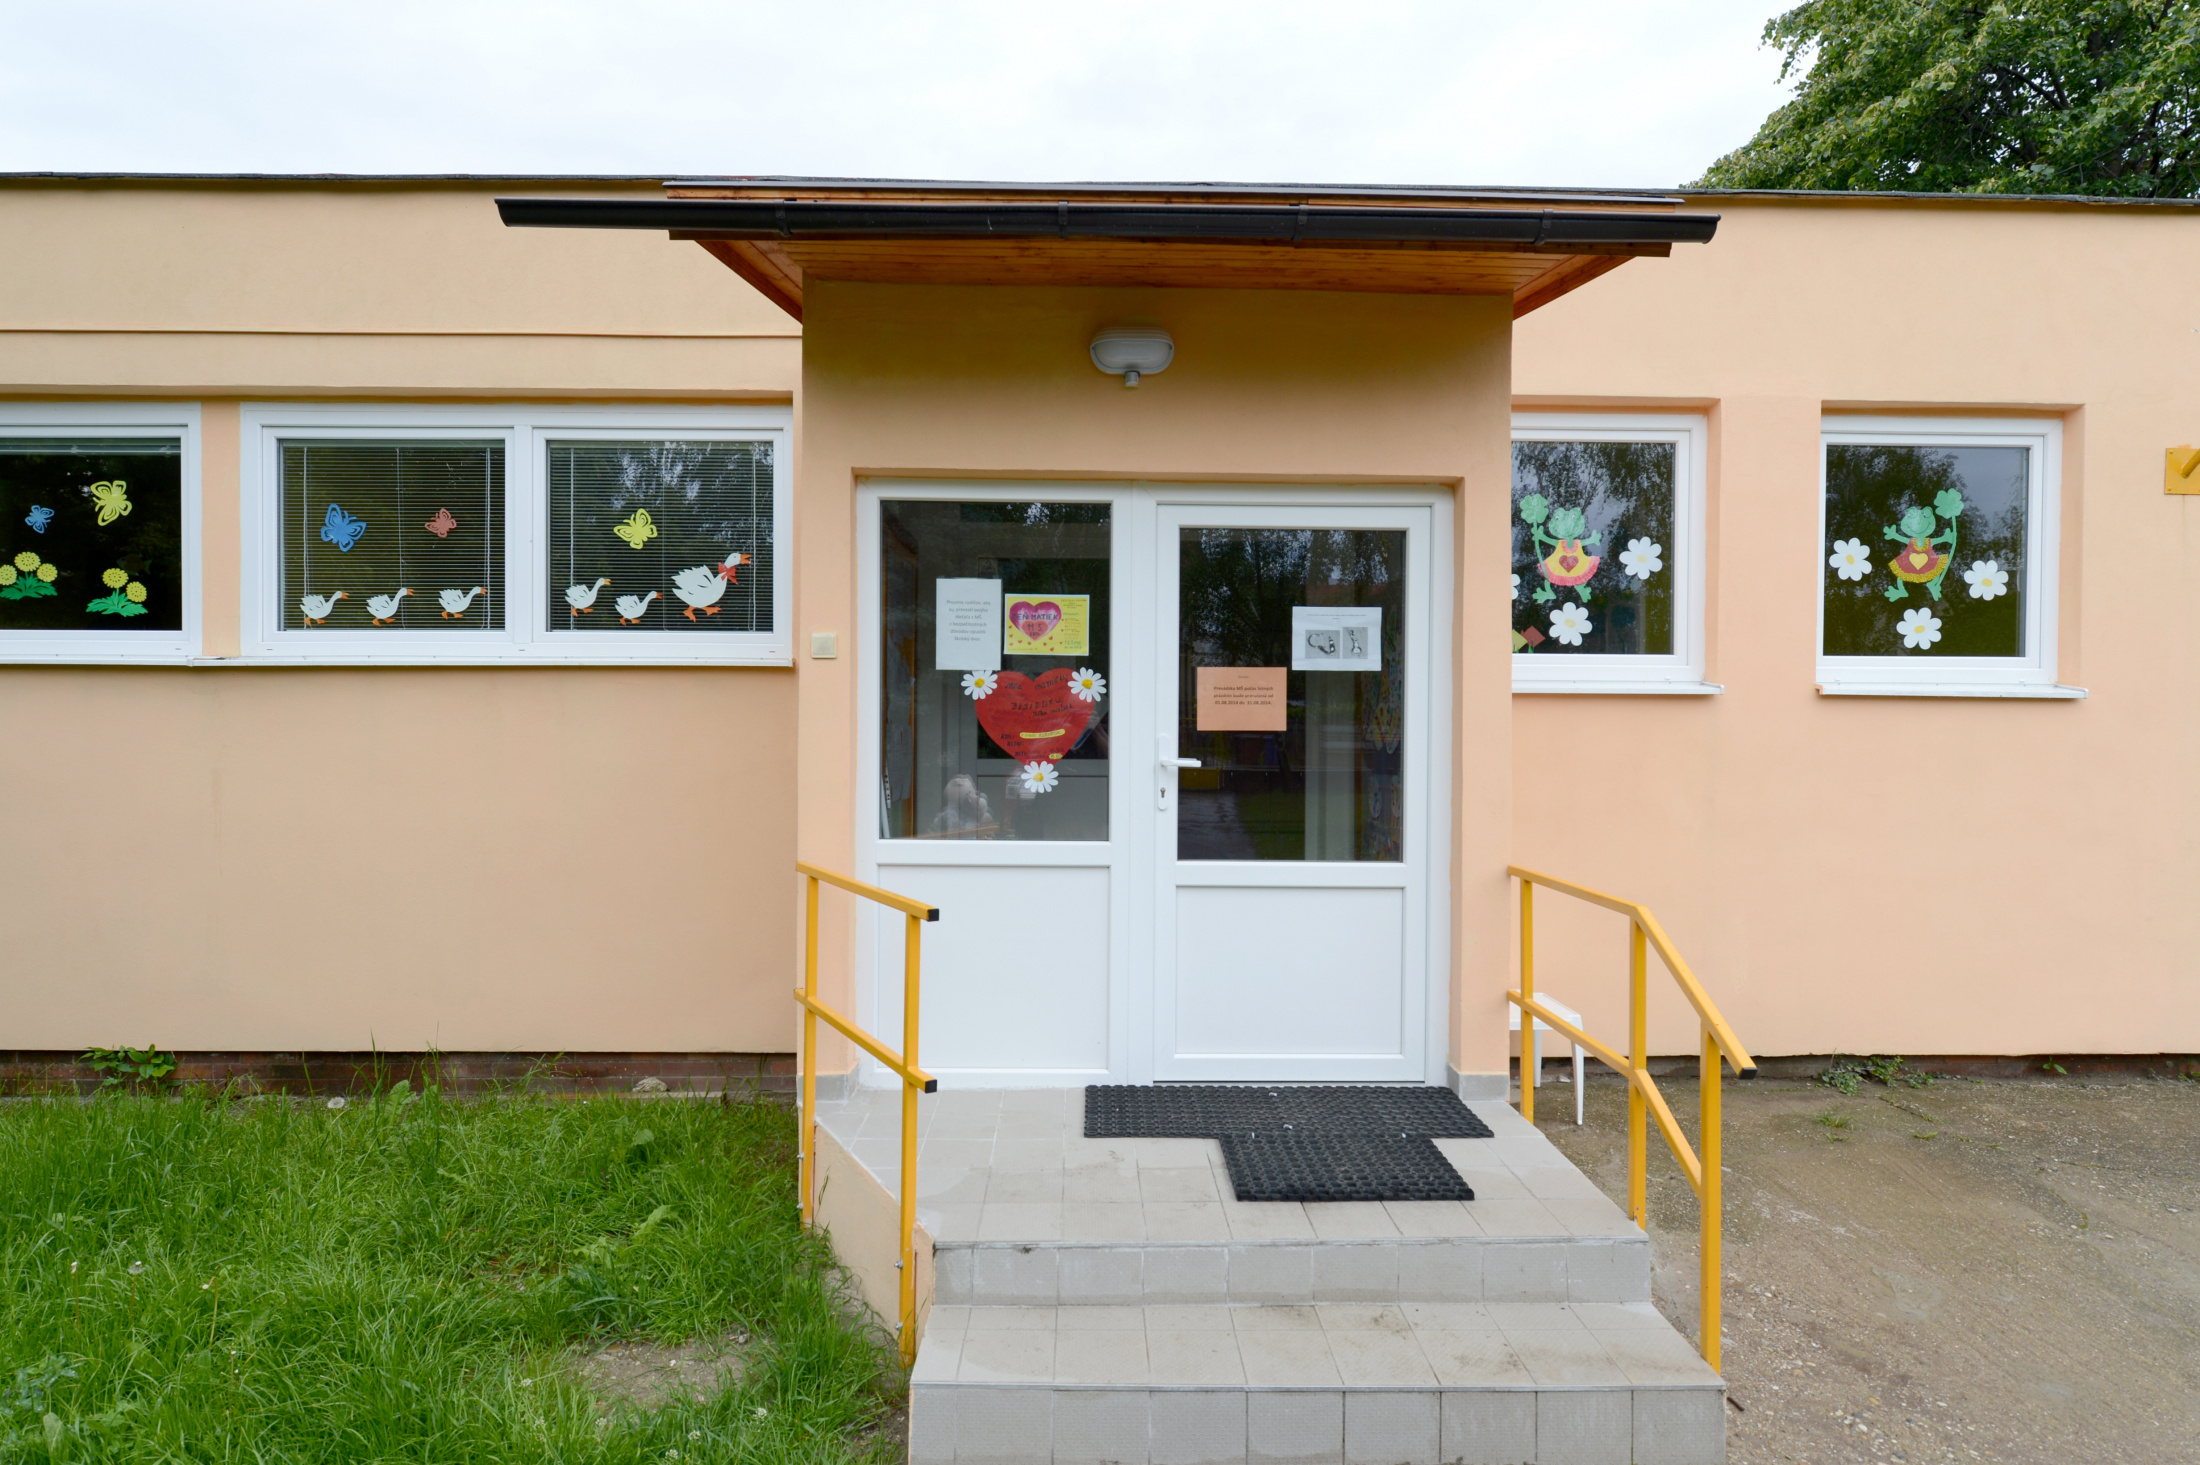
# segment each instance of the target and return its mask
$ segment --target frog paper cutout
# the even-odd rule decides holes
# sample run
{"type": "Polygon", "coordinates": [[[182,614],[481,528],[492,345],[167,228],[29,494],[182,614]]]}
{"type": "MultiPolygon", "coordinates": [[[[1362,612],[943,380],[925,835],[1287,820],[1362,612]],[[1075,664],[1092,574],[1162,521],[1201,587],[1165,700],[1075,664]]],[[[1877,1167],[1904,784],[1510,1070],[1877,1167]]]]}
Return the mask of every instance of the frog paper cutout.
{"type": "Polygon", "coordinates": [[[1911,506],[1904,508],[1897,525],[1884,527],[1884,537],[1905,546],[1887,565],[1896,582],[1882,593],[1891,602],[1908,598],[1910,584],[1922,584],[1935,602],[1942,598],[1942,583],[1953,559],[1958,541],[1957,519],[1965,507],[1962,495],[1954,489],[1944,489],[1935,496],[1933,507],[1911,506]],[[1936,513],[1946,528],[1936,535],[1936,513]]]}
{"type": "Polygon", "coordinates": [[[1537,603],[1548,603],[1558,597],[1554,586],[1564,587],[1582,601],[1592,597],[1587,583],[1601,565],[1601,556],[1588,552],[1587,546],[1601,544],[1601,534],[1587,532],[1587,517],[1578,507],[1553,508],[1544,496],[1532,493],[1519,500],[1518,513],[1534,540],[1539,570],[1545,581],[1531,596],[1537,603]]]}
{"type": "Polygon", "coordinates": [[[974,707],[981,728],[1001,748],[1020,763],[1058,761],[1081,742],[1097,714],[1100,702],[1082,700],[1073,689],[1073,670],[1058,667],[1032,678],[1014,671],[999,671],[997,688],[975,702],[974,707]]]}

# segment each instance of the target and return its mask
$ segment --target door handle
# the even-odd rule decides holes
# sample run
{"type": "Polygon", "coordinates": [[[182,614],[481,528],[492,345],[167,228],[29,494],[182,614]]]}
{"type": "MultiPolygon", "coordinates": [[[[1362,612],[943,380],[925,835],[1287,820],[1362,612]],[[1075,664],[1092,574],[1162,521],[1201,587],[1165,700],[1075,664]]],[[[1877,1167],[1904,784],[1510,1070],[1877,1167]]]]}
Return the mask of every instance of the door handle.
{"type": "Polygon", "coordinates": [[[1166,812],[1170,809],[1170,797],[1176,781],[1172,774],[1178,770],[1199,768],[1201,764],[1199,759],[1168,756],[1161,756],[1158,761],[1162,773],[1157,781],[1157,811],[1166,812]]]}
{"type": "Polygon", "coordinates": [[[1202,766],[1200,760],[1195,758],[1165,757],[1159,760],[1162,767],[1174,769],[1196,769],[1202,766]]]}

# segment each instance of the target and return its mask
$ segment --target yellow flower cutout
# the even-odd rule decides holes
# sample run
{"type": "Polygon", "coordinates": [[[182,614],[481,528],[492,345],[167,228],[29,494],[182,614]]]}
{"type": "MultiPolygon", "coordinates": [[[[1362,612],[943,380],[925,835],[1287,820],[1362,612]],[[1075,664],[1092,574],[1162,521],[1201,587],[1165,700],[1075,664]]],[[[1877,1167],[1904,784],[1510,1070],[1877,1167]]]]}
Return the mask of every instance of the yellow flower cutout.
{"type": "Polygon", "coordinates": [[[37,568],[36,575],[39,580],[46,583],[52,583],[57,577],[57,567],[50,563],[43,563],[37,568]]]}
{"type": "Polygon", "coordinates": [[[128,579],[127,574],[118,568],[111,568],[102,573],[102,581],[109,589],[118,589],[124,586],[128,579]]]}
{"type": "Polygon", "coordinates": [[[147,588],[141,583],[132,581],[128,584],[125,593],[129,601],[133,603],[143,603],[147,597],[147,588]]]}
{"type": "Polygon", "coordinates": [[[0,587],[12,586],[18,578],[18,572],[12,564],[0,565],[0,587]]]}
{"type": "Polygon", "coordinates": [[[16,555],[14,559],[14,567],[20,571],[27,572],[35,570],[40,562],[39,556],[34,552],[26,550],[16,555]]]}

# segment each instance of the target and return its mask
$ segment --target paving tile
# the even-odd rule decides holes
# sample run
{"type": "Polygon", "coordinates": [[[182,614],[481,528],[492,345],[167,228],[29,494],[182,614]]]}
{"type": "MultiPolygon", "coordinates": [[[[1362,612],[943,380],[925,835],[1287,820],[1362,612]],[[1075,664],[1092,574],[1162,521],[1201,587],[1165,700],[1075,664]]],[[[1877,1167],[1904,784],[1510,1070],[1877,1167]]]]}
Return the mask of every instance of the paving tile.
{"type": "MultiPolygon", "coordinates": [[[[1432,1367],[1412,1335],[1402,1331],[1344,1331],[1331,1329],[1326,1331],[1331,1355],[1341,1381],[1350,1388],[1434,1387],[1437,1381],[1432,1367]]],[[[1432,1434],[1429,1451],[1418,1458],[1425,1460],[1433,1454],[1435,1441],[1432,1434]]],[[[1432,1407],[1429,1427],[1434,1430],[1434,1412],[1432,1407]]]]}
{"type": "Polygon", "coordinates": [[[1602,1191],[1585,1175],[1570,1163],[1540,1165],[1516,1172],[1530,1194],[1541,1200],[1580,1200],[1612,1204],[1602,1191]]]}
{"type": "Polygon", "coordinates": [[[1536,1465],[1629,1465],[1632,1448],[1632,1395],[1625,1390],[1544,1390],[1536,1392],[1536,1465]]]}
{"type": "Polygon", "coordinates": [[[1146,1326],[1145,1309],[1136,1303],[1125,1305],[1064,1305],[1057,1310],[1055,1325],[1058,1331],[1144,1331],[1146,1326]]]}
{"type": "Polygon", "coordinates": [[[965,1108],[935,1114],[924,1128],[924,1139],[929,1140],[954,1139],[991,1140],[997,1138],[999,1120],[997,1112],[965,1108]]]}
{"type": "Polygon", "coordinates": [[[1294,1303],[1309,1302],[1313,1299],[1313,1256],[1315,1247],[1284,1244],[1234,1245],[1228,1248],[1229,1295],[1233,1301],[1294,1303]]]}
{"type": "Polygon", "coordinates": [[[952,1242],[973,1241],[978,1238],[983,1208],[981,1204],[963,1205],[943,1205],[935,1208],[919,1203],[919,1221],[936,1242],[952,1242]]]}
{"type": "Polygon", "coordinates": [[[1485,1246],[1472,1242],[1429,1242],[1400,1247],[1397,1252],[1398,1277],[1397,1294],[1401,1299],[1455,1302],[1475,1302],[1483,1296],[1483,1267],[1485,1246]]]}
{"type": "Polygon", "coordinates": [[[1064,1138],[1065,1167],[1072,1169],[1095,1167],[1112,1168],[1126,1166],[1136,1170],[1138,1140],[1125,1138],[1103,1139],[1089,1139],[1073,1132],[1064,1138]]]}
{"type": "Polygon", "coordinates": [[[984,1138],[927,1138],[922,1141],[919,1152],[920,1171],[936,1165],[945,1168],[976,1169],[981,1170],[991,1167],[993,1143],[989,1136],[984,1138]]]}
{"type": "Polygon", "coordinates": [[[1064,1201],[1062,1239],[1067,1242],[1145,1241],[1144,1207],[1135,1202],[1090,1201],[1064,1201]]]}
{"type": "Polygon", "coordinates": [[[1442,1395],[1441,1441],[1437,1458],[1445,1465],[1514,1465],[1537,1459],[1537,1396],[1529,1391],[1486,1391],[1448,1391],[1442,1395]]]}
{"type": "Polygon", "coordinates": [[[1529,1196],[1516,1198],[1495,1198],[1473,1202],[1476,1218],[1484,1229],[1484,1234],[1493,1238],[1535,1237],[1561,1237],[1569,1234],[1541,1201],[1529,1196]]]}
{"type": "Polygon", "coordinates": [[[1148,1457],[1153,1465],[1236,1465],[1244,1459],[1246,1447],[1246,1396],[1242,1390],[1205,1391],[1168,1389],[1150,1395],[1151,1432],[1148,1457]]]}
{"type": "Polygon", "coordinates": [[[1064,1247],[1057,1250],[1057,1298],[1063,1304],[1138,1304],[1144,1301],[1144,1252],[1138,1247],[1064,1247]]]}
{"type": "Polygon", "coordinates": [[[1404,1335],[1411,1331],[1411,1325],[1403,1308],[1394,1303],[1370,1302],[1330,1303],[1317,1305],[1315,1311],[1321,1326],[1329,1332],[1359,1331],[1381,1331],[1404,1335]]]}
{"type": "Polygon", "coordinates": [[[960,1383],[1051,1383],[1056,1337],[1052,1329],[1013,1330],[973,1330],[965,1335],[957,1377],[960,1383]]]}
{"type": "Polygon", "coordinates": [[[1718,1386],[1719,1378],[1688,1340],[1671,1329],[1660,1332],[1643,1329],[1634,1329],[1591,1334],[1619,1366],[1630,1383],[1638,1385],[1683,1385],[1718,1386]]]}
{"type": "MultiPolygon", "coordinates": [[[[935,1303],[967,1303],[971,1298],[972,1267],[974,1253],[966,1247],[934,1247],[935,1303]]],[[[941,1238],[934,1232],[935,1242],[941,1238]]]]}
{"type": "Polygon", "coordinates": [[[967,1335],[962,1329],[942,1330],[928,1327],[921,1341],[911,1376],[911,1384],[950,1383],[958,1377],[962,1344],[967,1335]]]}
{"type": "Polygon", "coordinates": [[[1064,1216],[1063,1202],[997,1203],[989,1200],[983,1207],[980,1215],[978,1240],[983,1241],[1057,1241],[1061,1239],[1064,1216]]]}
{"type": "Polygon", "coordinates": [[[1054,1391],[1043,1388],[998,1388],[978,1389],[959,1387],[955,1390],[956,1465],[1032,1465],[1034,1441],[1047,1441],[1050,1455],[1054,1391]]]}
{"type": "Polygon", "coordinates": [[[1324,1334],[1317,1330],[1295,1331],[1247,1331],[1241,1328],[1236,1338],[1248,1385],[1256,1387],[1337,1386],[1341,1380],[1324,1334]]]}
{"type": "Polygon", "coordinates": [[[1157,1331],[1150,1328],[1146,1334],[1149,1380],[1155,1386],[1186,1387],[1240,1385],[1246,1380],[1235,1333],[1227,1331],[1197,1330],[1157,1331]]]}
{"type": "Polygon", "coordinates": [[[1309,1202],[1303,1206],[1318,1238],[1341,1240],[1394,1238],[1400,1233],[1382,1202],[1309,1202]]]}
{"type": "Polygon", "coordinates": [[[1448,1237],[1481,1235],[1481,1227],[1472,1219],[1466,1203],[1456,1201],[1392,1201],[1382,1203],[1399,1235],[1407,1237],[1448,1237]]]}
{"type": "Polygon", "coordinates": [[[1316,1300],[1394,1300],[1398,1295],[1399,1248],[1389,1245],[1321,1245],[1313,1249],[1313,1294],[1316,1300]]]}
{"type": "Polygon", "coordinates": [[[1054,1379],[1057,1384],[1097,1385],[1146,1385],[1148,1378],[1146,1335],[1142,1328],[1135,1330],[1061,1330],[1055,1335],[1054,1379]]]}
{"type": "Polygon", "coordinates": [[[1623,1331],[1650,1331],[1662,1333],[1672,1331],[1672,1325],[1649,1301],[1618,1304],[1573,1302],[1567,1309],[1585,1326],[1600,1334],[1623,1331]]]}
{"type": "Polygon", "coordinates": [[[1228,1225],[1219,1205],[1214,1203],[1148,1203],[1143,1206],[1146,1238],[1153,1241],[1227,1241],[1229,1236],[1228,1225]]]}
{"type": "Polygon", "coordinates": [[[1593,1199],[1540,1198],[1545,1208],[1570,1236],[1583,1237],[1639,1239],[1644,1234],[1620,1208],[1601,1196],[1593,1199]]]}
{"type": "Polygon", "coordinates": [[[1220,1304],[1149,1304],[1143,1310],[1148,1333],[1185,1331],[1234,1332],[1234,1308],[1220,1304]]]}
{"type": "Polygon", "coordinates": [[[978,1304],[1054,1304],[1058,1296],[1057,1251],[1042,1247],[982,1246],[974,1248],[970,1300],[978,1304]]]}
{"type": "Polygon", "coordinates": [[[1071,1204],[1114,1203],[1138,1204],[1142,1199],[1138,1171],[1134,1165],[1126,1164],[1078,1164],[1065,1169],[1063,1173],[1062,1199],[1071,1204]]]}
{"type": "Polygon", "coordinates": [[[1139,1167],[1171,1168],[1199,1166],[1213,1166],[1219,1164],[1219,1144],[1212,1140],[1192,1138],[1147,1138],[1133,1141],[1139,1167]]]}
{"type": "Polygon", "coordinates": [[[1726,1458],[1726,1407],[1723,1389],[1644,1389],[1634,1391],[1632,1413],[1632,1465],[1722,1465],[1726,1458]]]}
{"type": "Polygon", "coordinates": [[[925,1314],[924,1325],[927,1337],[934,1331],[949,1332],[959,1332],[968,1328],[970,1308],[964,1305],[940,1305],[936,1303],[925,1314]]]}
{"type": "Polygon", "coordinates": [[[1344,1458],[1344,1399],[1341,1392],[1320,1391],[1250,1393],[1247,1403],[1247,1460],[1250,1465],[1342,1465],[1344,1458]]]}
{"type": "Polygon", "coordinates": [[[1142,1390],[1063,1390],[1056,1392],[1053,1409],[1052,1465],[1144,1465],[1149,1447],[1149,1395],[1142,1390]]]}
{"type": "Polygon", "coordinates": [[[927,1387],[924,1382],[912,1379],[909,1409],[909,1465],[953,1465],[956,1446],[956,1404],[958,1389],[927,1387]]]}
{"type": "Polygon", "coordinates": [[[1427,1329],[1417,1329],[1415,1336],[1439,1383],[1447,1388],[1530,1387],[1535,1381],[1514,1352],[1505,1335],[1493,1329],[1471,1331],[1427,1329]]]}
{"type": "Polygon", "coordinates": [[[1436,1459],[1440,1433],[1440,1408],[1438,1395],[1433,1391],[1398,1391],[1352,1392],[1345,1394],[1345,1458],[1348,1465],[1423,1465],[1436,1459]]]}
{"type": "Polygon", "coordinates": [[[965,1331],[1052,1331],[1058,1327],[1058,1310],[1055,1306],[1005,1305],[973,1307],[966,1310],[965,1331]]]}
{"type": "Polygon", "coordinates": [[[1221,1194],[1217,1187],[1215,1172],[1204,1164],[1194,1167],[1141,1167],[1139,1174],[1141,1199],[1147,1203],[1187,1203],[1220,1205],[1221,1194]]]}
{"type": "Polygon", "coordinates": [[[1222,1206],[1233,1240],[1313,1240],[1315,1233],[1302,1205],[1296,1202],[1238,1202],[1228,1190],[1225,1183],[1222,1206]]]}
{"type": "Polygon", "coordinates": [[[1489,1324],[1509,1334],[1524,1331],[1553,1331],[1574,1332],[1587,1330],[1581,1315],[1569,1305],[1542,1303],[1516,1303],[1492,1301],[1484,1305],[1489,1324]]]}
{"type": "Polygon", "coordinates": [[[1568,1249],[1568,1298],[1573,1301],[1619,1303],[1650,1300],[1650,1262],[1648,1242],[1615,1241],[1582,1243],[1568,1249]]]}
{"type": "Polygon", "coordinates": [[[984,1204],[1034,1203],[1061,1204],[1064,1200],[1064,1172],[1058,1169],[1032,1171],[996,1169],[987,1172],[988,1180],[984,1197],[984,1204]]]}
{"type": "Polygon", "coordinates": [[[1464,1301],[1432,1302],[1415,1299],[1401,1299],[1400,1307],[1410,1325],[1418,1329],[1436,1329],[1466,1331],[1496,1330],[1498,1326],[1488,1308],[1481,1303],[1464,1301]]]}
{"type": "Polygon", "coordinates": [[[996,1139],[992,1159],[993,1168],[1007,1170],[1066,1169],[1066,1151],[1060,1140],[1009,1139],[996,1139]]]}
{"type": "MultiPolygon", "coordinates": [[[[1514,1242],[1488,1246],[1483,1258],[1483,1298],[1490,1302],[1560,1302],[1569,1298],[1567,1276],[1568,1248],[1561,1244],[1514,1242]]],[[[1621,1300],[1601,1297],[1596,1300],[1621,1300]]]]}
{"type": "Polygon", "coordinates": [[[986,1170],[932,1165],[921,1165],[917,1190],[920,1207],[979,1206],[985,1200],[990,1178],[986,1170]]]}
{"type": "Polygon", "coordinates": [[[1229,1309],[1238,1332],[1297,1331],[1321,1331],[1320,1311],[1312,1305],[1282,1305],[1278,1306],[1235,1306],[1229,1309]]]}
{"type": "MultiPolygon", "coordinates": [[[[1479,1209],[1491,1200],[1532,1198],[1522,1181],[1510,1171],[1499,1167],[1463,1164],[1456,1153],[1445,1151],[1454,1168],[1476,1194],[1473,1201],[1461,1203],[1480,1224],[1479,1209]]],[[[1467,1141],[1454,1141],[1455,1144],[1466,1145],[1467,1141]]],[[[1437,1144],[1442,1148],[1446,1142],[1439,1140],[1437,1144]]]]}
{"type": "Polygon", "coordinates": [[[1144,1256],[1144,1291],[1148,1303],[1203,1303],[1227,1301],[1227,1254],[1220,1248],[1188,1246],[1147,1247],[1144,1256]]]}
{"type": "Polygon", "coordinates": [[[1547,1331],[1508,1331],[1505,1335],[1514,1352],[1538,1386],[1593,1386],[1616,1387],[1630,1383],[1624,1370],[1597,1339],[1584,1329],[1577,1332],[1547,1331]]]}

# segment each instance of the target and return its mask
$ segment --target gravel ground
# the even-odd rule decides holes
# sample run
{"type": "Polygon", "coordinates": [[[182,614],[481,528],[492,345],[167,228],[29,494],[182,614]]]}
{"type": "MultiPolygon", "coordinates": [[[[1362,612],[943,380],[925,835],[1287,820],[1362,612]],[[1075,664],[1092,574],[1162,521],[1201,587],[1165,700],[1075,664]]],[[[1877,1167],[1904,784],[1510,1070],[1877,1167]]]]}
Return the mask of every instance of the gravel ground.
{"type": "MultiPolygon", "coordinates": [[[[1731,1396],[1729,1460],[1736,1465],[1861,1461],[2200,1462],[2200,1082],[2090,1077],[2031,1080],[1943,1079],[1921,1089],[1867,1083],[1852,1097],[1809,1083],[1767,1080],[1726,1086],[1725,1371],[1731,1396]]],[[[1650,1201],[1656,1303],[1686,1336],[1697,1333],[1697,1202],[1652,1127],[1650,1201]]],[[[1625,1205],[1625,1088],[1608,1072],[1590,1080],[1587,1127],[1575,1129],[1571,1087],[1548,1083],[1539,1091],[1539,1127],[1614,1199],[1625,1205]]],[[[1659,1082],[1692,1137],[1697,1096],[1693,1079],[1659,1082]]]]}

